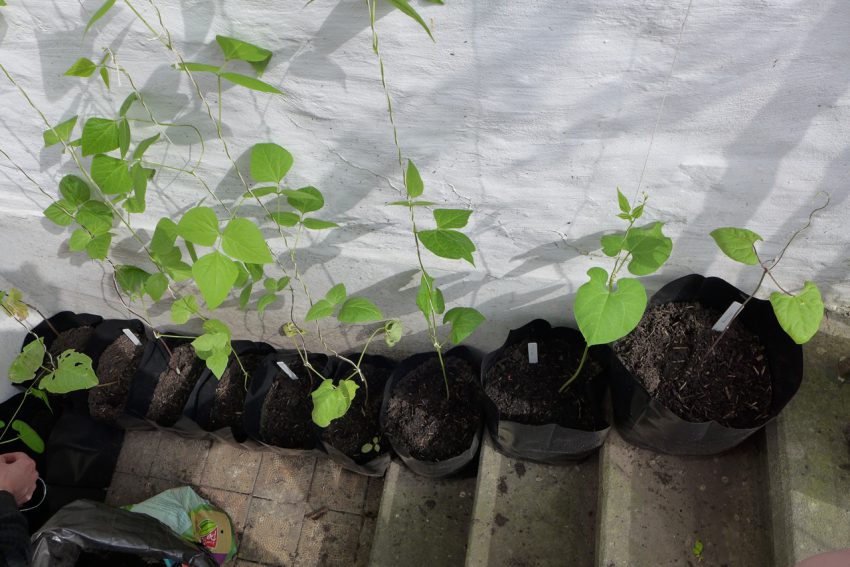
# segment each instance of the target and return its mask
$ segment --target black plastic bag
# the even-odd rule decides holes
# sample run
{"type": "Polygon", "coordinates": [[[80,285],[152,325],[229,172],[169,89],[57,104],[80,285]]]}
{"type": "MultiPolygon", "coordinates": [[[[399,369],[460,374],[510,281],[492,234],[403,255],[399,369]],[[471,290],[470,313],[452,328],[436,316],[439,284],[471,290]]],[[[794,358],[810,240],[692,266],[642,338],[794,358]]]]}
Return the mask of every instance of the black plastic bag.
{"type": "MultiPolygon", "coordinates": [[[[738,320],[748,329],[757,335],[765,348],[772,381],[773,396],[768,420],[752,428],[733,428],[711,421],[698,423],[686,421],[661,403],[654,400],[638,380],[622,364],[614,354],[610,368],[612,402],[617,429],[624,439],[635,445],[673,455],[707,455],[720,453],[733,448],[775,418],[795,394],[802,381],[803,359],[802,349],[780,328],[769,301],[752,299],[738,316],[738,320]]],[[[651,306],[665,303],[696,301],[706,307],[725,311],[733,301],[744,302],[748,295],[721,279],[692,274],[670,282],[655,294],[650,301],[651,306]]]]}
{"type": "Polygon", "coordinates": [[[33,554],[32,567],[70,567],[78,565],[78,560],[83,553],[110,554],[114,557],[111,561],[115,565],[128,565],[134,557],[154,561],[168,559],[196,567],[217,567],[216,561],[203,550],[185,541],[156,519],[143,514],[135,513],[85,500],[77,500],[58,511],[33,537],[33,554]]]}
{"type": "MultiPolygon", "coordinates": [[[[280,447],[270,443],[264,437],[261,431],[261,424],[264,405],[267,397],[276,379],[290,380],[279,367],[277,362],[282,362],[290,366],[301,364],[301,358],[297,351],[280,349],[267,356],[253,376],[246,397],[243,417],[244,429],[249,438],[260,444],[263,448],[286,456],[323,455],[316,442],[315,435],[311,435],[311,447],[295,448],[280,447]]],[[[308,359],[313,367],[317,369],[323,369],[327,362],[327,356],[320,354],[308,353],[308,359]]],[[[297,379],[301,380],[310,380],[306,368],[297,379]]],[[[312,382],[313,386],[310,391],[314,390],[318,385],[317,379],[313,377],[312,382]]],[[[312,431],[312,421],[305,424],[312,431]]]]}
{"type": "MultiPolygon", "coordinates": [[[[181,435],[188,437],[205,438],[212,438],[233,445],[244,446],[247,439],[242,420],[227,427],[211,428],[212,420],[211,416],[214,408],[216,393],[220,381],[209,369],[205,369],[195,386],[184,409],[182,418],[174,425],[174,429],[181,435]]],[[[268,355],[274,351],[274,347],[264,342],[258,342],[243,340],[232,341],[232,348],[238,356],[242,357],[246,355],[268,355]]],[[[260,371],[262,364],[258,364],[252,374],[260,371]]],[[[234,362],[235,358],[231,355],[228,366],[234,362]]],[[[249,377],[249,384],[254,379],[249,377]]]]}
{"type": "MultiPolygon", "coordinates": [[[[389,443],[383,442],[387,450],[377,455],[369,457],[367,454],[364,459],[355,460],[336,448],[322,437],[322,428],[317,428],[318,441],[330,459],[347,470],[366,476],[380,477],[384,475],[391,461],[391,454],[389,450],[389,443]]],[[[323,374],[327,378],[336,381],[346,378],[353,370],[351,365],[337,358],[330,358],[323,374]]],[[[382,356],[366,354],[363,358],[363,363],[382,368],[390,375],[397,364],[388,358],[382,356]]],[[[369,396],[379,396],[383,398],[385,384],[378,388],[374,387],[367,381],[369,396]]],[[[349,353],[345,357],[355,360],[360,357],[360,353],[349,353]]],[[[362,386],[357,395],[362,395],[362,386]]],[[[380,421],[377,426],[380,430],[380,421]]]]}
{"type": "MultiPolygon", "coordinates": [[[[413,472],[422,476],[433,478],[447,477],[461,471],[475,459],[479,449],[484,425],[482,402],[483,394],[480,390],[480,381],[475,382],[478,387],[478,399],[474,401],[473,406],[479,415],[479,426],[469,447],[461,453],[448,459],[434,462],[417,459],[411,455],[409,450],[401,443],[394,440],[386,431],[387,407],[395,386],[416,367],[437,356],[436,352],[426,352],[413,355],[400,362],[388,380],[385,388],[381,414],[381,423],[385,438],[388,439],[394,451],[413,472]]],[[[480,369],[481,357],[478,353],[465,346],[456,346],[444,354],[442,358],[457,357],[463,359],[471,364],[474,372],[480,369]]]]}
{"type": "MultiPolygon", "coordinates": [[[[605,423],[604,427],[594,431],[588,431],[566,427],[553,423],[538,425],[524,424],[500,418],[500,413],[494,402],[485,394],[484,398],[487,427],[496,448],[503,453],[514,458],[527,459],[548,464],[564,464],[585,458],[600,447],[607,437],[610,427],[603,418],[604,414],[603,402],[607,386],[605,368],[609,355],[607,346],[591,347],[588,355],[604,369],[592,381],[584,383],[585,393],[601,423],[605,423]]],[[[564,327],[553,328],[546,320],[536,319],[518,329],[511,330],[503,346],[487,355],[482,362],[481,375],[482,387],[485,383],[487,371],[499,360],[507,348],[527,340],[535,340],[542,343],[549,337],[564,336],[584,344],[584,339],[577,330],[564,327]]]]}

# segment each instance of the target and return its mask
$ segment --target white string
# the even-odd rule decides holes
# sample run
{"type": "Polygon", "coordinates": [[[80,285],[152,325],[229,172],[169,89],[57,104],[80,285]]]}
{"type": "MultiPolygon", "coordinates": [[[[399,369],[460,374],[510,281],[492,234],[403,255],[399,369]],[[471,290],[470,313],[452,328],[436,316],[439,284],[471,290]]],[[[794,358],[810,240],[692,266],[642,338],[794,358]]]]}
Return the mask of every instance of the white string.
{"type": "Polygon", "coordinates": [[[649,144],[639,179],[632,201],[635,202],[639,195],[653,145],[654,140],[663,112],[667,97],[669,93],[668,86],[676,65],[683,33],[693,1],[689,0],[685,15],[682,22],[677,39],[674,53],[674,57],[667,76],[664,83],[664,92],[650,140],[649,144]]]}
{"type": "Polygon", "coordinates": [[[21,508],[19,511],[24,512],[32,510],[38,507],[45,501],[47,494],[47,485],[42,478],[38,476],[37,481],[41,483],[43,487],[43,494],[41,500],[36,504],[32,506],[25,508],[21,508]]]}

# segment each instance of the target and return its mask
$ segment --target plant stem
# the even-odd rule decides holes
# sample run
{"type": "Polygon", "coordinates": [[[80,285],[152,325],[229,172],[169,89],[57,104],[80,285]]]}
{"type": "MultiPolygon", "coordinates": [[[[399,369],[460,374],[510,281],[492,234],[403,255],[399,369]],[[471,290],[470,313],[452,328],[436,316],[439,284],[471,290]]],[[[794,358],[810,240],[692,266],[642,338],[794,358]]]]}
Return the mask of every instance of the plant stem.
{"type": "Polygon", "coordinates": [[[574,380],[579,376],[583,369],[585,364],[590,347],[586,344],[583,351],[578,367],[573,374],[559,389],[559,393],[563,393],[574,380]]]}

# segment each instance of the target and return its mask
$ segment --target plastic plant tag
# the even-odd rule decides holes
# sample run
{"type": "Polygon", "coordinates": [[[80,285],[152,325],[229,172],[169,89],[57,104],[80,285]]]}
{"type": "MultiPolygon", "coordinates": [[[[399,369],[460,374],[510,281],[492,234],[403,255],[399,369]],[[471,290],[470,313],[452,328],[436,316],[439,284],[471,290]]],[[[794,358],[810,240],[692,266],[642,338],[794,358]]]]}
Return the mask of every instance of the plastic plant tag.
{"type": "Polygon", "coordinates": [[[141,346],[141,342],[135,334],[128,328],[123,328],[123,332],[131,341],[135,346],[141,346]]]}
{"type": "Polygon", "coordinates": [[[530,364],[538,364],[538,344],[535,342],[528,342],[528,359],[530,364]]]}
{"type": "Polygon", "coordinates": [[[292,380],[299,380],[298,376],[291,370],[285,362],[281,361],[277,361],[277,366],[292,380]]]}
{"type": "Polygon", "coordinates": [[[723,314],[712,327],[712,330],[718,332],[722,332],[726,330],[735,316],[741,308],[742,304],[734,300],[723,314]]]}

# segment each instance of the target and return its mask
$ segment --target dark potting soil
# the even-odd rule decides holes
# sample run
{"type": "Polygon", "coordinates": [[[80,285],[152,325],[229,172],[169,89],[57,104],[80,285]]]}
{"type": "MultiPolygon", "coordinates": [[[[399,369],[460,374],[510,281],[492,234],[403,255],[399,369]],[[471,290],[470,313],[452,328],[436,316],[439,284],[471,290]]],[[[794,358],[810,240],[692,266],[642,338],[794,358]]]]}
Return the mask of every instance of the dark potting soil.
{"type": "Polygon", "coordinates": [[[507,347],[486,372],[484,382],[485,392],[498,408],[501,418],[529,425],[539,425],[555,423],[563,427],[592,431],[603,429],[607,425],[601,415],[596,415],[593,400],[589,399],[586,385],[602,371],[601,366],[589,357],[581,373],[562,394],[559,389],[572,375],[578,366],[584,347],[584,343],[561,336],[552,336],[543,341],[524,341],[507,347]],[[538,342],[538,364],[528,363],[528,342],[538,342]]]}
{"type": "Polygon", "coordinates": [[[358,463],[363,464],[388,451],[390,446],[382,439],[379,420],[382,403],[382,394],[386,382],[391,372],[391,368],[365,363],[360,364],[361,370],[367,381],[368,391],[361,385],[356,394],[352,405],[344,416],[334,421],[322,431],[322,439],[358,463]],[[378,438],[379,451],[361,452],[364,445],[373,443],[374,438],[378,438]]]}
{"type": "Polygon", "coordinates": [[[299,380],[292,380],[280,370],[276,373],[262,408],[260,426],[260,434],[266,443],[279,447],[297,449],[309,449],[315,446],[312,429],[312,399],[310,394],[313,389],[313,382],[300,360],[289,365],[290,369],[298,376],[299,380]]]}
{"type": "Polygon", "coordinates": [[[81,326],[64,331],[58,334],[51,345],[49,352],[51,356],[57,357],[67,350],[74,350],[78,352],[82,352],[94,334],[94,328],[90,326],[81,326]]]}
{"type": "Polygon", "coordinates": [[[713,420],[725,426],[743,428],[756,427],[768,420],[772,397],[772,383],[765,350],[756,335],[752,333],[736,318],[711,354],[707,354],[719,333],[710,329],[723,313],[694,302],[666,304],[650,307],[635,331],[614,345],[615,351],[626,368],[632,372],[652,396],[685,420],[699,422],[713,420]]]}
{"type": "Polygon", "coordinates": [[[143,335],[136,335],[142,346],[135,346],[128,337],[122,334],[103,351],[97,364],[96,373],[99,385],[89,390],[89,409],[92,417],[108,421],[115,421],[125,408],[128,399],[131,380],[140,363],[146,339],[143,335]]]}
{"type": "MultiPolygon", "coordinates": [[[[238,363],[234,360],[228,366],[218,383],[215,392],[213,405],[208,422],[200,424],[210,431],[226,427],[237,427],[241,432],[242,426],[242,419],[246,394],[250,382],[246,380],[245,376],[238,363]]],[[[248,354],[239,356],[243,366],[250,376],[266,355],[262,354],[248,354]]]]}
{"type": "Polygon", "coordinates": [[[477,373],[471,364],[464,359],[451,357],[445,359],[450,394],[447,399],[445,385],[437,357],[427,360],[402,377],[394,384],[392,396],[387,402],[385,426],[387,434],[407,448],[413,458],[434,462],[444,460],[461,454],[470,447],[481,422],[480,403],[480,392],[477,382],[477,373]]]}
{"type": "Polygon", "coordinates": [[[165,427],[173,425],[179,418],[189,397],[197,382],[204,367],[204,362],[196,357],[192,346],[188,342],[171,349],[172,354],[167,369],[160,374],[147,412],[147,418],[165,427]]]}

